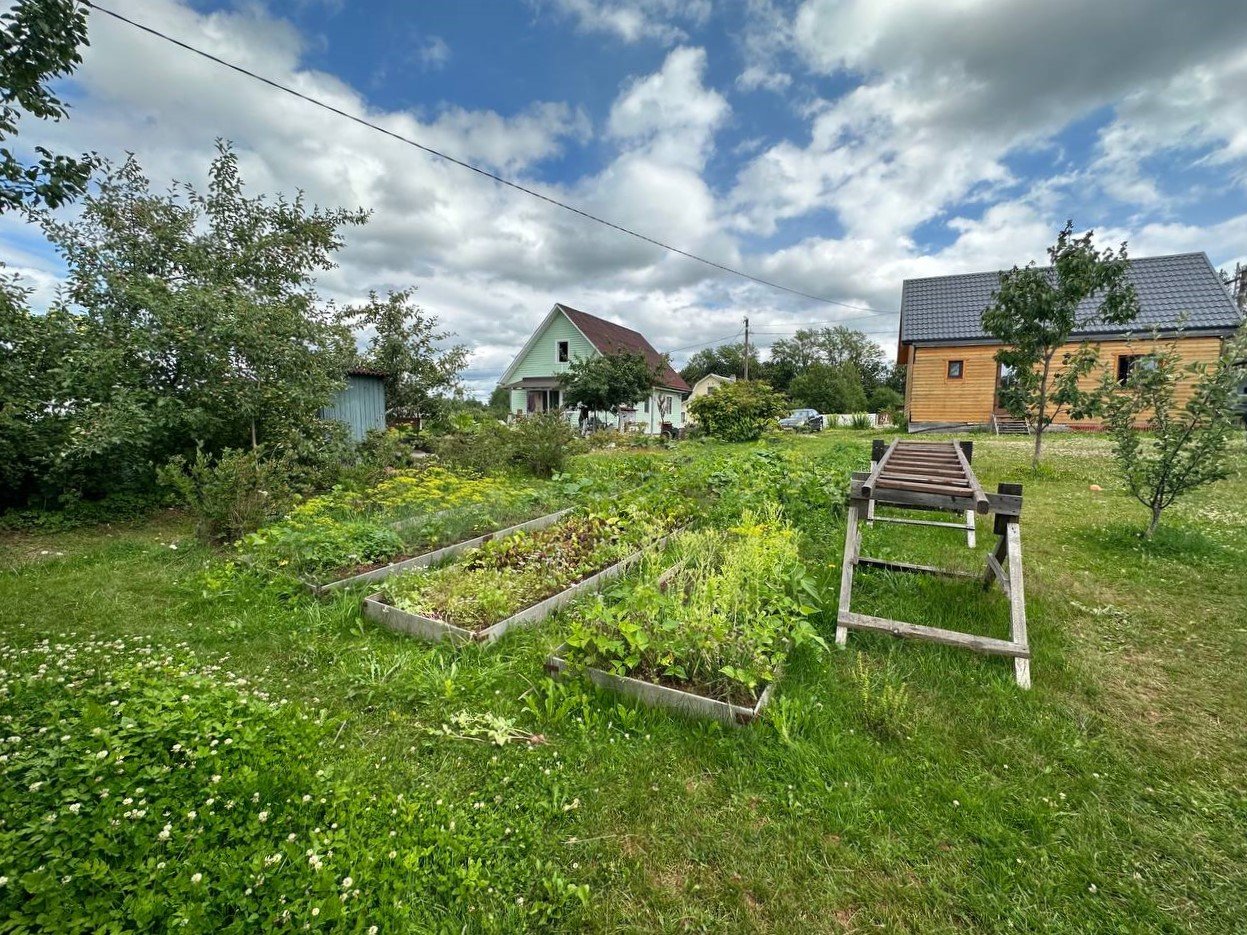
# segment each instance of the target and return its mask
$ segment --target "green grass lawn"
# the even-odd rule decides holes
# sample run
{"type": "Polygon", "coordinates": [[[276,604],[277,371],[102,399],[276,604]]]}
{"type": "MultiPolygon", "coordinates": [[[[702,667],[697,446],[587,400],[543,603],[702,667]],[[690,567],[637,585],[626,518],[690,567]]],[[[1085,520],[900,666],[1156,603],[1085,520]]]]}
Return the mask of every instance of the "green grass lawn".
{"type": "MultiPolygon", "coordinates": [[[[1138,538],[1147,514],[1115,481],[1107,440],[1093,435],[1052,436],[1040,475],[1028,471],[1030,439],[977,437],[973,465],[986,488],[1008,480],[1025,485],[1022,532],[1034,689],[1018,691],[1008,660],[854,631],[845,650],[804,648],[792,661],[767,716],[739,731],[675,718],[545,677],[541,662],[563,636],[558,617],[485,649],[430,647],[361,620],[356,593],[321,602],[224,572],[221,559],[191,540],[190,523],[173,513],[139,525],[0,539],[0,671],[47,664],[119,639],[183,659],[209,683],[283,699],[317,726],[310,758],[384,806],[419,799],[450,830],[469,828],[484,843],[460,863],[412,856],[399,871],[363,876],[390,930],[543,928],[587,931],[1234,932],[1247,927],[1247,451],[1236,441],[1234,476],[1172,507],[1152,543],[1138,538]],[[464,715],[495,715],[516,738],[500,747],[465,727],[464,715]],[[543,898],[556,908],[538,925],[520,911],[543,898]]],[[[969,583],[862,570],[854,589],[854,610],[1007,637],[1005,599],[969,583]]],[[[995,539],[982,519],[975,554],[954,531],[879,525],[865,532],[865,552],[977,569],[995,539]]],[[[840,517],[790,514],[803,532],[804,559],[831,588],[824,601],[833,610],[844,532],[840,517]]],[[[403,862],[413,816],[396,806],[376,840],[341,845],[403,862]]],[[[783,442],[809,455],[849,445],[866,468],[869,435],[836,430],[783,442]]],[[[369,919],[328,913],[305,920],[315,928],[366,932],[369,919]]],[[[0,848],[0,876],[14,881],[30,870],[0,848]]],[[[819,623],[830,644],[835,610],[819,623]]]]}

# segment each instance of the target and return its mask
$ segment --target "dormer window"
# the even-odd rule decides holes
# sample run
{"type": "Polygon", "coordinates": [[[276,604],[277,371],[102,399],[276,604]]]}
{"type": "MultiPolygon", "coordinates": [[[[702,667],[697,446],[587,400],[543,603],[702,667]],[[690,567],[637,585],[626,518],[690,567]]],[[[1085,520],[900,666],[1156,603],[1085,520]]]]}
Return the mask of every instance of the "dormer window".
{"type": "Polygon", "coordinates": [[[568,363],[570,354],[569,345],[569,341],[563,340],[557,342],[557,361],[560,363],[568,363]]]}

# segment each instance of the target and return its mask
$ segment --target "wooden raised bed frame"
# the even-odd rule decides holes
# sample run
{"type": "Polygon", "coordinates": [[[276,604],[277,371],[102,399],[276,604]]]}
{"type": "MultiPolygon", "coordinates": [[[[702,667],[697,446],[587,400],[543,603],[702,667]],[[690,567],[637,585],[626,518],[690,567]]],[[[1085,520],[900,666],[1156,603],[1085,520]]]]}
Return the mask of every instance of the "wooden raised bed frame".
{"type": "MultiPolygon", "coordinates": [[[[713,720],[732,726],[751,724],[769,703],[783,667],[777,667],[776,677],[764,690],[753,707],[737,705],[711,698],[695,693],[628,676],[622,676],[589,666],[579,666],[562,658],[569,646],[565,643],[546,659],[545,668],[552,676],[560,677],[569,670],[582,672],[596,686],[636,700],[647,706],[665,708],[689,716],[713,720]]],[[[686,565],[685,559],[660,574],[657,583],[663,589],[668,581],[686,565]]]]}
{"type": "Polygon", "coordinates": [[[937,443],[897,440],[885,449],[877,440],[872,451],[872,471],[852,473],[835,642],[841,647],[847,643],[849,629],[871,630],[1013,658],[1016,683],[1024,689],[1031,687],[1030,652],[1027,631],[1019,519],[1022,506],[1022,486],[1001,483],[996,494],[984,493],[970,466],[973,451],[971,442],[937,443]],[[850,608],[855,570],[860,566],[897,571],[979,579],[978,574],[862,556],[859,520],[947,527],[966,531],[969,545],[974,546],[974,513],[993,514],[998,542],[980,578],[985,589],[998,582],[1010,603],[1010,639],[999,639],[855,613],[850,608]],[[966,515],[966,524],[883,517],[875,514],[875,504],[966,515]]]}
{"type": "Polygon", "coordinates": [[[561,676],[569,670],[581,672],[596,686],[636,700],[648,706],[664,708],[689,716],[718,721],[729,726],[746,725],[757,719],[770,701],[778,678],[767,685],[755,705],[750,707],[733,704],[690,692],[627,676],[621,676],[599,669],[570,663],[562,657],[568,647],[564,643],[546,660],[545,669],[553,675],[561,676]]]}
{"type": "Polygon", "coordinates": [[[377,592],[365,598],[363,604],[363,615],[394,630],[433,642],[447,640],[457,645],[470,642],[493,643],[514,626],[533,626],[549,616],[556,610],[586,594],[594,592],[607,582],[620,575],[643,556],[648,548],[662,548],[674,532],[642,547],[625,559],[573,584],[567,588],[481,630],[472,630],[429,617],[404,611],[382,600],[383,592],[377,592]]]}
{"type": "Polygon", "coordinates": [[[566,508],[524,522],[445,546],[418,556],[385,565],[369,571],[324,583],[317,583],[303,579],[303,583],[316,595],[322,595],[340,588],[382,580],[400,572],[429,566],[453,557],[469,549],[478,547],[489,541],[523,531],[533,531],[552,525],[574,508],[566,508]]]}

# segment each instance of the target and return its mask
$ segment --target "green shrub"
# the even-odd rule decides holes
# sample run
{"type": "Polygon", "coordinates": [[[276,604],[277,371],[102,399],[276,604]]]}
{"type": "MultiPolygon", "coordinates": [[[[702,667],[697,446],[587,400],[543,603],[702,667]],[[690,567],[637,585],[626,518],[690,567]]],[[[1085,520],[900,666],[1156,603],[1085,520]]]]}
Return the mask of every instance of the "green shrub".
{"type": "Polygon", "coordinates": [[[467,419],[462,430],[451,432],[434,440],[432,448],[443,463],[458,470],[478,474],[485,474],[505,469],[511,462],[515,453],[515,434],[510,428],[494,420],[475,422],[467,419]]]}
{"type": "Polygon", "coordinates": [[[852,413],[850,420],[850,427],[856,430],[866,430],[873,427],[873,423],[870,417],[869,413],[862,412],[852,413]]]}
{"type": "Polygon", "coordinates": [[[527,471],[538,477],[548,477],[563,470],[573,447],[575,433],[569,422],[561,414],[549,412],[529,416],[518,421],[512,429],[513,437],[513,460],[527,471]]]}
{"type": "Polygon", "coordinates": [[[167,491],[154,490],[143,492],[125,492],[109,494],[98,500],[86,500],[71,496],[62,496],[55,509],[30,509],[10,510],[0,514],[0,529],[18,530],[22,529],[60,531],[86,526],[115,522],[128,522],[143,519],[168,502],[167,491]]]}
{"type": "Polygon", "coordinates": [[[690,405],[691,412],[707,435],[727,441],[755,441],[772,422],[786,411],[786,404],[783,396],[761,381],[746,381],[740,380],[720,386],[716,391],[692,401],[690,405]]]}
{"type": "Polygon", "coordinates": [[[196,520],[196,535],[208,542],[231,541],[259,528],[284,510],[290,499],[286,461],[267,458],[262,449],[246,450],[225,449],[216,459],[209,458],[200,447],[192,462],[178,455],[157,471],[160,483],[171,489],[196,520]]]}

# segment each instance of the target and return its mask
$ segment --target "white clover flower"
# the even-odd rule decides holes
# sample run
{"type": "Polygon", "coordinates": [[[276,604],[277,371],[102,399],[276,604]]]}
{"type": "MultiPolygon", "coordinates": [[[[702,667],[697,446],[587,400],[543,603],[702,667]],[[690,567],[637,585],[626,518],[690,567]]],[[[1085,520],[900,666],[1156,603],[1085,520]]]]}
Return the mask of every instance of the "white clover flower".
{"type": "Polygon", "coordinates": [[[259,823],[265,823],[268,819],[269,815],[268,811],[261,811],[257,816],[259,823]]]}
{"type": "Polygon", "coordinates": [[[319,907],[313,907],[311,911],[312,916],[314,917],[319,915],[320,911],[319,907]]]}
{"type": "Polygon", "coordinates": [[[80,812],[81,808],[81,803],[75,802],[69,805],[68,809],[71,813],[76,815],[80,812]]]}
{"type": "Polygon", "coordinates": [[[343,879],[341,885],[343,888],[348,889],[353,885],[353,881],[352,877],[348,876],[343,879]]]}
{"type": "Polygon", "coordinates": [[[191,882],[194,884],[198,884],[202,881],[203,877],[202,873],[196,872],[191,877],[191,882]]]}

